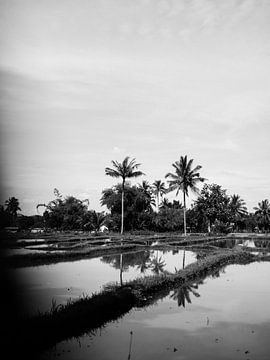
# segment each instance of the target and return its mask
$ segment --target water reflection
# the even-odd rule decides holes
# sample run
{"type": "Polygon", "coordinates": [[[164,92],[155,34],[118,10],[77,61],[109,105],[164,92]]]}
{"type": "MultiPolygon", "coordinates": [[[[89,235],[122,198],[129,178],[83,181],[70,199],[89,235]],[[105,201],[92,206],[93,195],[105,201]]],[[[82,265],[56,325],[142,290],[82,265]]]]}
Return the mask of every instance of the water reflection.
{"type": "MultiPolygon", "coordinates": [[[[56,304],[65,304],[70,299],[76,299],[84,294],[90,296],[96,292],[100,292],[104,286],[110,283],[117,283],[121,285],[126,281],[132,280],[138,277],[146,276],[164,272],[174,272],[175,268],[180,268],[183,261],[183,250],[173,251],[164,251],[150,250],[125,253],[100,258],[86,259],[40,266],[10,269],[10,276],[12,280],[16,285],[16,295],[20,298],[23,305],[23,309],[26,314],[34,314],[40,311],[46,311],[51,310],[52,300],[55,300],[56,304]]],[[[185,260],[186,264],[196,261],[196,253],[189,251],[185,251],[185,260]]]]}
{"type": "Polygon", "coordinates": [[[126,253],[123,253],[116,255],[105,256],[101,258],[101,262],[108,264],[115,269],[119,269],[120,278],[119,282],[122,286],[124,280],[127,280],[131,277],[127,276],[123,280],[123,273],[128,274],[133,271],[139,275],[159,275],[163,273],[171,273],[178,269],[183,268],[192,262],[196,261],[198,253],[184,250],[174,249],[173,251],[169,250],[149,250],[126,253]]]}
{"type": "MultiPolygon", "coordinates": [[[[191,304],[191,302],[190,293],[191,293],[196,297],[200,297],[200,294],[196,291],[198,288],[199,283],[195,283],[197,284],[184,284],[175,289],[170,297],[174,300],[176,300],[179,307],[183,306],[184,307],[185,307],[186,301],[191,304]]],[[[200,284],[203,284],[203,282],[200,282],[200,284]]]]}
{"type": "Polygon", "coordinates": [[[129,349],[128,360],[132,359],[131,358],[131,354],[132,344],[133,333],[134,332],[130,331],[130,338],[129,349]]]}
{"type": "Polygon", "coordinates": [[[253,248],[257,248],[266,249],[270,252],[270,241],[268,240],[254,239],[221,239],[223,240],[219,240],[211,241],[211,244],[218,247],[223,248],[233,248],[237,246],[244,247],[253,248]]]}
{"type": "Polygon", "coordinates": [[[157,257],[152,259],[151,264],[151,268],[152,272],[156,275],[159,275],[160,273],[164,273],[164,268],[166,264],[164,260],[163,261],[161,255],[158,259],[158,255],[157,253],[157,257]]]}
{"type": "Polygon", "coordinates": [[[109,324],[95,336],[80,336],[80,347],[76,340],[63,341],[56,346],[54,351],[48,351],[43,359],[54,359],[56,354],[61,359],[69,360],[76,358],[83,360],[91,358],[107,360],[112,359],[174,359],[179,358],[194,360],[203,358],[211,360],[222,359],[233,360],[237,358],[268,359],[270,348],[269,342],[270,322],[270,287],[265,287],[270,275],[270,264],[260,262],[243,266],[237,265],[231,265],[226,268],[226,272],[215,278],[208,277],[201,283],[192,283],[187,287],[181,286],[172,293],[168,294],[160,301],[144,310],[135,309],[123,317],[120,321],[109,324]]]}

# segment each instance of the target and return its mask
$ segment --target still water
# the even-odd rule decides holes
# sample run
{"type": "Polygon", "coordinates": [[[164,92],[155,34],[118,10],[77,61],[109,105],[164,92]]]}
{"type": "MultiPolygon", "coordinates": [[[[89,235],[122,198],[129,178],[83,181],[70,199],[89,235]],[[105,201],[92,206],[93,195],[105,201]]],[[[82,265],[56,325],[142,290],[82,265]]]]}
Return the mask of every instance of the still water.
{"type": "Polygon", "coordinates": [[[145,359],[149,360],[166,359],[208,359],[212,360],[221,359],[248,359],[265,360],[269,359],[270,347],[269,337],[270,331],[270,288],[269,284],[270,270],[270,264],[261,262],[247,265],[231,265],[200,283],[178,288],[152,306],[142,309],[135,309],[116,322],[110,324],[93,334],[88,334],[79,338],[61,342],[53,349],[43,354],[43,359],[73,359],[126,360],[145,359]]]}
{"type": "Polygon", "coordinates": [[[76,261],[63,262],[55,264],[13,269],[10,270],[10,275],[15,286],[16,292],[22,306],[22,310],[25,315],[31,315],[35,314],[39,311],[43,312],[51,309],[53,300],[56,305],[61,304],[65,304],[70,299],[75,299],[83,295],[91,295],[102,290],[103,286],[109,283],[118,283],[128,281],[138,277],[156,274],[160,274],[167,271],[174,272],[191,263],[196,261],[196,253],[189,251],[180,250],[168,251],[149,250],[147,251],[140,251],[91,259],[87,259],[76,261]]]}
{"type": "Polygon", "coordinates": [[[210,244],[222,248],[234,248],[238,246],[241,247],[245,247],[249,248],[262,250],[266,252],[270,252],[270,241],[266,240],[258,239],[223,239],[219,240],[211,241],[210,244]]]}

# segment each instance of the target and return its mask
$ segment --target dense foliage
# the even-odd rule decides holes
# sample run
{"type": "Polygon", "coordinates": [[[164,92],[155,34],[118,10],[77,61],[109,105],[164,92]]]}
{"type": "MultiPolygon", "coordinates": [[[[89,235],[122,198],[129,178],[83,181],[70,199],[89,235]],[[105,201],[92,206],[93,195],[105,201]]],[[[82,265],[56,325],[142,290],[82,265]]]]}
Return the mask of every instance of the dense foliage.
{"type": "Polygon", "coordinates": [[[162,180],[156,180],[151,185],[144,179],[141,184],[131,185],[126,179],[136,178],[144,174],[138,170],[139,166],[134,159],[127,157],[122,162],[112,161],[113,167],[105,169],[105,174],[117,178],[121,178],[121,183],[103,190],[100,202],[110,213],[98,212],[88,209],[89,200],[80,200],[73,196],[63,197],[58,190],[54,189],[55,198],[47,204],[38,204],[37,209],[42,206],[46,208],[43,215],[26,216],[21,214],[19,200],[13,196],[9,198],[4,205],[0,205],[0,228],[17,227],[22,230],[36,228],[41,228],[59,230],[76,230],[89,231],[98,233],[104,227],[111,231],[123,232],[124,226],[127,231],[141,230],[164,232],[171,232],[175,231],[223,233],[235,231],[245,231],[252,232],[257,231],[266,232],[270,230],[270,202],[266,199],[261,201],[254,209],[254,213],[248,213],[245,202],[238,194],[228,195],[226,190],[217,184],[204,184],[200,192],[196,185],[206,180],[199,175],[200,165],[192,168],[193,160],[188,160],[186,156],[181,156],[179,161],[173,163],[174,172],[166,175],[168,179],[168,189],[162,180]],[[183,195],[183,204],[177,200],[170,201],[163,195],[176,189],[176,196],[180,191],[183,195]],[[195,192],[198,196],[189,209],[186,209],[186,200],[189,190],[195,192]]]}

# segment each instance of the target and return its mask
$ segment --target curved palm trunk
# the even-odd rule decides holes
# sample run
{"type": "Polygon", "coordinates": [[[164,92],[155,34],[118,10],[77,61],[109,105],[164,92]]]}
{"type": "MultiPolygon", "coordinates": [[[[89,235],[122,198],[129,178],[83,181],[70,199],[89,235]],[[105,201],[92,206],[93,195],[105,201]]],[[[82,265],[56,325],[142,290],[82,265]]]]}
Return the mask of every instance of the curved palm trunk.
{"type": "Polygon", "coordinates": [[[183,198],[184,206],[183,210],[184,218],[184,234],[186,237],[186,202],[185,193],[183,190],[183,198]]]}
{"type": "Polygon", "coordinates": [[[159,193],[157,193],[157,212],[159,212],[159,193]]]}
{"type": "Polygon", "coordinates": [[[122,204],[121,215],[121,235],[123,234],[124,228],[124,182],[123,180],[122,189],[122,202],[121,206],[122,204]]]}

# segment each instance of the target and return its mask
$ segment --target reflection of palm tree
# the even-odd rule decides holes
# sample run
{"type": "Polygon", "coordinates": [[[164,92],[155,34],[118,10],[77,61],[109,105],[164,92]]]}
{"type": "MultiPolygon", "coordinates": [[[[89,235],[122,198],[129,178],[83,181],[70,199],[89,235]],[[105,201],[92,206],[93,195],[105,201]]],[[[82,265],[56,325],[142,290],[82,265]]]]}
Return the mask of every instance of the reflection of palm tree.
{"type": "Polygon", "coordinates": [[[150,262],[149,264],[149,257],[144,259],[143,260],[140,265],[137,265],[137,269],[141,271],[140,272],[144,274],[146,271],[146,270],[150,268],[151,264],[150,262]]]}
{"type": "Polygon", "coordinates": [[[157,257],[153,259],[152,258],[151,264],[151,268],[154,274],[159,275],[159,274],[164,272],[164,268],[166,264],[164,260],[163,261],[161,255],[159,258],[157,257]]]}
{"type": "Polygon", "coordinates": [[[191,292],[194,296],[199,297],[200,297],[200,294],[193,289],[198,289],[198,285],[196,284],[194,285],[184,284],[174,290],[173,294],[171,296],[175,301],[176,299],[179,307],[181,306],[185,307],[186,301],[189,303],[191,303],[190,294],[191,292]]]}
{"type": "Polygon", "coordinates": [[[114,177],[118,178],[122,178],[122,201],[121,222],[121,234],[123,234],[124,226],[124,196],[125,182],[127,178],[132,178],[144,175],[142,172],[137,170],[140,165],[140,164],[135,163],[135,159],[130,160],[129,162],[129,157],[126,157],[121,164],[117,161],[112,161],[113,167],[115,168],[110,168],[106,167],[105,170],[105,174],[114,177]]]}
{"type": "Polygon", "coordinates": [[[123,284],[123,280],[122,276],[123,272],[123,255],[121,252],[120,257],[120,263],[119,261],[120,265],[120,286],[124,285],[123,284]]]}
{"type": "Polygon", "coordinates": [[[183,256],[183,270],[185,267],[185,251],[184,249],[183,256]]]}

